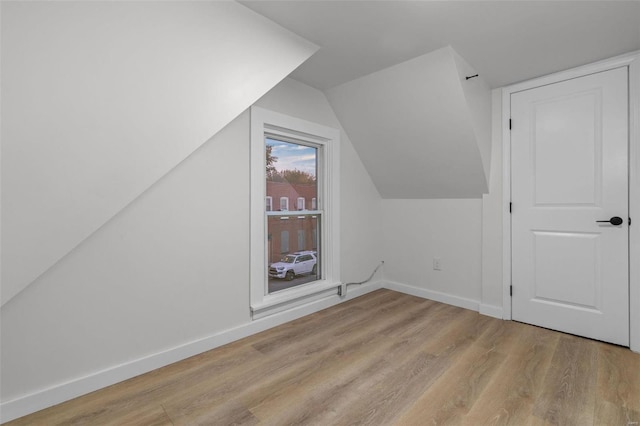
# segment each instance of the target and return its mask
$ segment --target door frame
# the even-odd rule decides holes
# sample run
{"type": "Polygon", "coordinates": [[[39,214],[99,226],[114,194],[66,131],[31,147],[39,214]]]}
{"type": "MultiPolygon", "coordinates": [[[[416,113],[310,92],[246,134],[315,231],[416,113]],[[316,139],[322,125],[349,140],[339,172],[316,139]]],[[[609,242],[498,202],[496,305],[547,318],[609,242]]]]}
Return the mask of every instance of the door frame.
{"type": "Polygon", "coordinates": [[[628,67],[629,91],[629,215],[632,219],[632,224],[629,228],[629,295],[630,349],[635,352],[640,352],[640,262],[632,262],[631,259],[640,259],[640,51],[635,51],[623,55],[523,82],[502,88],[502,119],[503,193],[502,197],[504,217],[503,224],[503,319],[512,320],[512,311],[510,289],[512,282],[511,223],[510,205],[511,199],[511,133],[509,127],[511,112],[510,98],[513,93],[580,77],[621,67],[628,67]]]}

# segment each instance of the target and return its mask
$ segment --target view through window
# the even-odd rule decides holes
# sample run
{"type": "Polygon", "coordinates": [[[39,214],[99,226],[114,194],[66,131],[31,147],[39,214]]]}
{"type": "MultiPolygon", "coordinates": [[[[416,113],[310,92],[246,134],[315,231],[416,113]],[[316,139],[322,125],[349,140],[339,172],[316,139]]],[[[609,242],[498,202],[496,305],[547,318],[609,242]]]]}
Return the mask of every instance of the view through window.
{"type": "Polygon", "coordinates": [[[321,279],[320,258],[321,254],[318,235],[322,221],[322,199],[318,197],[318,166],[321,147],[295,141],[283,141],[267,135],[265,139],[266,159],[266,198],[267,232],[268,292],[272,293],[321,279]],[[269,200],[280,200],[275,205],[269,200]]]}

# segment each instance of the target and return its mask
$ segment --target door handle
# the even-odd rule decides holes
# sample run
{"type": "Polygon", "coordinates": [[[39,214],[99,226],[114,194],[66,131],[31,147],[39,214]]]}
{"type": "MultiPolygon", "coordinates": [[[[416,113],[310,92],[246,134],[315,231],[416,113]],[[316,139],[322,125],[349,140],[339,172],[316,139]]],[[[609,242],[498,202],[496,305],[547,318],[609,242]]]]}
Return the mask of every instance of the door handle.
{"type": "Polygon", "coordinates": [[[615,216],[607,220],[598,220],[595,222],[602,223],[609,223],[613,225],[620,225],[623,223],[623,219],[621,217],[615,216]]]}

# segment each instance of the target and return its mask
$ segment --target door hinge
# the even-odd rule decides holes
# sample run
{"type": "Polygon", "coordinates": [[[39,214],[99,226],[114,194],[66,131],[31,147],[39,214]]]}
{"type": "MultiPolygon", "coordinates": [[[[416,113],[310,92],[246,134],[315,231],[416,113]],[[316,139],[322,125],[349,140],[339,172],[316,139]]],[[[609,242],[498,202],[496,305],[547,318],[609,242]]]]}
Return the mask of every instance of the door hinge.
{"type": "Polygon", "coordinates": [[[509,119],[509,130],[513,129],[512,128],[512,119],[509,119]]]}
{"type": "Polygon", "coordinates": [[[510,296],[514,295],[513,294],[513,287],[514,286],[510,285],[510,296]]]}
{"type": "Polygon", "coordinates": [[[510,202],[509,205],[509,212],[512,213],[512,202],[510,202]]]}

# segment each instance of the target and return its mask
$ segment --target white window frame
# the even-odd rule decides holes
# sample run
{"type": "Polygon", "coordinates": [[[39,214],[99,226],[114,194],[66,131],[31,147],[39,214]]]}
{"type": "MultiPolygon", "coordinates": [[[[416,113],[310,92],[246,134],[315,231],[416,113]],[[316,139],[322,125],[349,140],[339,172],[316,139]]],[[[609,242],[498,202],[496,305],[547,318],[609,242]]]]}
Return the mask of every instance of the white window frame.
{"type": "Polygon", "coordinates": [[[273,200],[272,196],[266,196],[266,201],[265,203],[266,211],[273,211],[273,200]]]}
{"type": "Polygon", "coordinates": [[[250,239],[251,243],[250,272],[250,297],[252,318],[257,319],[278,312],[296,307],[318,299],[336,295],[340,286],[340,175],[340,130],[332,128],[258,107],[252,106],[251,112],[251,220],[250,239]],[[266,176],[265,164],[266,160],[265,141],[265,134],[321,147],[318,175],[318,210],[307,211],[321,215],[322,219],[319,238],[321,266],[320,275],[322,279],[271,294],[268,293],[267,226],[267,215],[265,214],[266,176]]]}
{"type": "Polygon", "coordinates": [[[305,199],[302,197],[298,197],[297,199],[296,206],[298,211],[305,210],[305,199]]]}

